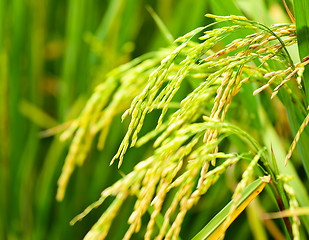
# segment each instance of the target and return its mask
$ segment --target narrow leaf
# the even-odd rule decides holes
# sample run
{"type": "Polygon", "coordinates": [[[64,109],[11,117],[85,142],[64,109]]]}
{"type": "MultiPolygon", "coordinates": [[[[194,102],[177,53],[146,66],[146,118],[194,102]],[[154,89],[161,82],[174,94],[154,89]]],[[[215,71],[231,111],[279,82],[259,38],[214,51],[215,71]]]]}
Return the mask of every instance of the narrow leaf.
{"type": "MultiPolygon", "coordinates": [[[[309,1],[307,0],[294,0],[294,8],[296,24],[297,35],[299,54],[300,60],[301,60],[309,56],[309,1]]],[[[305,69],[303,77],[304,77],[304,82],[305,88],[307,95],[307,102],[309,102],[309,70],[308,65],[305,69]]]]}
{"type": "Polygon", "coordinates": [[[248,205],[264,188],[266,184],[270,180],[268,176],[265,178],[261,178],[256,180],[248,186],[246,187],[240,200],[237,204],[236,210],[229,216],[231,208],[233,204],[233,201],[231,201],[211,220],[192,240],[201,240],[205,239],[210,240],[214,240],[218,239],[221,235],[223,233],[248,205]],[[228,217],[228,223],[226,221],[228,217]]]}
{"type": "Polygon", "coordinates": [[[148,11],[156,23],[161,33],[162,33],[168,44],[173,44],[174,40],[174,38],[164,23],[161,19],[156,13],[150,5],[147,5],[146,7],[148,11]]]}

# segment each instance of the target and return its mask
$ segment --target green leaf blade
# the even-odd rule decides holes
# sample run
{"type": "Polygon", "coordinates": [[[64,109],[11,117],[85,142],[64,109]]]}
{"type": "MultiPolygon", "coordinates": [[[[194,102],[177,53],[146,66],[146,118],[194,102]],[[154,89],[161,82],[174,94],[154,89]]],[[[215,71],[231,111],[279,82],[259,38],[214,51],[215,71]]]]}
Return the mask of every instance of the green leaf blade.
{"type": "MultiPolygon", "coordinates": [[[[230,210],[233,204],[233,201],[230,201],[205,227],[191,240],[195,240],[212,239],[220,232],[220,227],[224,227],[226,219],[227,219],[230,213],[230,210]]],[[[252,183],[246,187],[240,200],[237,204],[237,208],[243,208],[247,206],[256,195],[260,193],[263,189],[266,183],[262,178],[256,180],[252,183]]]]}
{"type": "MultiPolygon", "coordinates": [[[[300,60],[304,59],[305,57],[309,56],[309,1],[305,0],[294,0],[294,8],[296,24],[297,35],[299,54],[300,60]]],[[[305,88],[307,95],[307,105],[309,101],[309,70],[308,65],[305,69],[303,77],[304,78],[304,82],[305,88]]]]}

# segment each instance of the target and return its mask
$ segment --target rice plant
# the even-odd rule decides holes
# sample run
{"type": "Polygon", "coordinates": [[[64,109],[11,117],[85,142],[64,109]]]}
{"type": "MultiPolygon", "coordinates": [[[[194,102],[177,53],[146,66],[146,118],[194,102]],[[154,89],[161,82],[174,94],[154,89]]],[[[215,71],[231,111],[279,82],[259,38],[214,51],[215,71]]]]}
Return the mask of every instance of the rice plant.
{"type": "MultiPolygon", "coordinates": [[[[268,194],[275,196],[279,210],[298,208],[297,194],[288,182],[291,177],[301,184],[291,165],[285,173],[278,166],[287,165],[297,143],[308,122],[308,115],[297,132],[285,159],[277,159],[275,154],[263,143],[263,135],[267,129],[259,128],[255,137],[246,131],[250,125],[249,119],[242,115],[249,110],[233,104],[238,98],[245,85],[255,88],[250,94],[256,95],[264,91],[271,92],[270,99],[277,98],[284,104],[288,111],[296,111],[303,115],[307,115],[305,90],[304,71],[309,61],[306,56],[300,62],[294,63],[287,48],[297,43],[295,24],[275,24],[269,27],[241,16],[220,16],[205,14],[215,20],[212,24],[198,28],[175,40],[170,48],[145,55],[117,68],[109,73],[90,98],[81,114],[61,136],[62,140],[74,137],[58,183],[57,199],[62,201],[70,177],[76,165],[82,165],[90,149],[92,140],[99,134],[98,147],[103,148],[113,117],[123,112],[122,122],[130,115],[127,131],[117,152],[109,164],[117,162],[120,169],[129,147],[140,146],[148,142],[153,142],[153,151],[148,158],[139,162],[134,169],[101,193],[101,198],[71,221],[72,225],[103,203],[107,197],[114,197],[112,202],[85,237],[85,239],[105,239],[113,220],[129,196],[135,196],[135,205],[128,219],[129,226],[122,239],[130,239],[142,229],[144,215],[149,214],[143,234],[145,239],[178,239],[185,216],[193,208],[204,198],[211,187],[215,188],[217,180],[233,165],[239,166],[243,162],[247,164],[234,190],[229,208],[220,219],[215,218],[210,222],[212,229],[199,234],[193,239],[218,239],[223,237],[228,227],[244,209],[268,184],[272,190],[268,194]],[[139,138],[145,120],[150,113],[156,110],[160,111],[156,128],[139,138]],[[243,38],[239,38],[222,47],[222,41],[236,32],[244,30],[252,33],[243,38]],[[192,89],[181,99],[176,95],[186,80],[192,89]],[[230,138],[237,138],[243,146],[234,145],[230,138]],[[249,184],[256,179],[261,179],[255,181],[255,185],[249,184]]],[[[292,218],[282,218],[286,236],[295,239],[300,239],[299,220],[295,214],[292,218]]],[[[263,103],[256,99],[256,117],[266,118],[261,111],[263,103]]],[[[304,217],[304,224],[308,225],[308,218],[304,217]]]]}
{"type": "Polygon", "coordinates": [[[308,24],[307,17],[309,6],[305,0],[283,1],[200,0],[160,1],[129,0],[89,1],[4,1],[0,2],[0,123],[0,154],[1,158],[0,185],[0,239],[249,239],[305,239],[309,238],[308,197],[309,156],[308,107],[308,24]]]}

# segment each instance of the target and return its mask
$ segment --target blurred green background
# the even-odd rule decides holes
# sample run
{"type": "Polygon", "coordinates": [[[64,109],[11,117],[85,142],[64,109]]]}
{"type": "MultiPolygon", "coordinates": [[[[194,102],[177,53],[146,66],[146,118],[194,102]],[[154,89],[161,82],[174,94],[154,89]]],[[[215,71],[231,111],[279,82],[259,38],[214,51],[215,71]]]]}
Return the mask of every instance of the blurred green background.
{"type": "MultiPolygon", "coordinates": [[[[244,14],[249,18],[267,24],[290,21],[280,0],[221,0],[74,0],[24,0],[0,0],[0,136],[1,180],[0,239],[81,239],[96,221],[109,202],[93,212],[82,221],[71,227],[69,221],[100,196],[100,192],[121,177],[121,171],[127,173],[145,154],[145,148],[128,152],[124,166],[119,170],[114,166],[109,167],[109,163],[115,153],[127,127],[121,124],[119,116],[115,118],[104,151],[98,152],[94,147],[83,167],[76,170],[71,178],[64,201],[60,203],[55,200],[57,181],[70,143],[59,142],[59,133],[78,115],[94,88],[110,70],[140,55],[169,45],[153,19],[146,9],[147,4],[153,8],[175,38],[209,22],[204,16],[207,12],[219,15],[244,14]]],[[[220,187],[212,190],[213,199],[199,205],[200,212],[193,212],[191,216],[185,219],[182,232],[183,239],[188,239],[199,231],[217,210],[213,209],[206,214],[201,214],[203,209],[209,209],[212,203],[216,202],[219,210],[225,204],[224,200],[229,192],[219,192],[220,187]]],[[[133,202],[128,201],[127,206],[116,219],[108,239],[120,239],[127,228],[127,217],[130,212],[133,202]]],[[[250,231],[247,223],[242,229],[238,239],[251,239],[250,231]]],[[[151,129],[155,123],[149,122],[146,128],[151,129]]],[[[218,185],[226,183],[222,180],[218,185]]]]}

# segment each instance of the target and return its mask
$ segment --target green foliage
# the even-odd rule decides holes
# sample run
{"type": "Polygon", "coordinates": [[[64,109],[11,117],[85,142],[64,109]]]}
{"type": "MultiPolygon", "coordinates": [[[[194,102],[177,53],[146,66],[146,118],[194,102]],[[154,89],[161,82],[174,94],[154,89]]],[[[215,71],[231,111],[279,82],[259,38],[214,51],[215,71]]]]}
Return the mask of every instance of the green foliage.
{"type": "Polygon", "coordinates": [[[225,236],[229,239],[263,239],[268,238],[305,239],[309,234],[309,217],[305,215],[309,200],[304,172],[308,173],[308,136],[307,89],[308,39],[305,34],[308,27],[306,1],[294,1],[296,25],[286,23],[272,24],[287,18],[283,5],[276,1],[219,1],[160,0],[148,2],[143,0],[89,1],[0,1],[0,178],[0,239],[164,239],[217,239],[225,236]],[[264,212],[279,211],[280,221],[266,220],[264,212]],[[297,59],[297,47],[301,61],[297,59]]]}
{"type": "MultiPolygon", "coordinates": [[[[274,25],[270,28],[245,18],[236,16],[223,17],[207,14],[218,22],[233,22],[230,26],[207,30],[215,24],[198,28],[175,40],[175,45],[171,51],[151,73],[142,78],[144,82],[144,88],[136,87],[126,77],[131,75],[129,71],[134,71],[133,78],[136,83],[142,74],[135,69],[140,69],[144,72],[143,64],[154,60],[150,59],[128,69],[124,66],[121,78],[125,78],[115,94],[110,106],[112,113],[121,107],[113,103],[113,99],[121,99],[122,103],[127,102],[128,96],[121,93],[123,88],[127,90],[132,85],[134,89],[139,89],[129,108],[122,116],[123,121],[129,114],[131,118],[127,132],[111,164],[118,158],[120,167],[128,147],[134,147],[138,140],[138,136],[147,115],[157,108],[162,110],[154,131],[142,138],[142,144],[155,137],[154,151],[151,156],[137,165],[134,170],[110,187],[103,191],[101,199],[79,216],[78,220],[86,215],[93,207],[97,207],[109,196],[116,196],[114,201],[86,236],[85,239],[102,239],[107,236],[110,224],[129,194],[137,197],[136,203],[128,221],[130,226],[123,238],[129,240],[134,233],[140,231],[143,216],[150,204],[154,207],[144,237],[151,240],[157,215],[164,214],[164,220],[158,231],[157,239],[178,238],[182,223],[186,214],[230,166],[235,164],[241,159],[249,159],[250,162],[234,192],[232,199],[236,204],[229,209],[231,217],[243,192],[253,176],[253,169],[261,159],[260,167],[263,173],[272,176],[273,188],[280,208],[289,207],[285,196],[277,193],[283,193],[282,185],[277,183],[280,172],[276,166],[281,163],[272,163],[268,154],[246,133],[232,125],[226,123],[225,117],[232,102],[244,84],[263,81],[265,85],[252,93],[256,95],[275,83],[272,98],[277,95],[282,86],[286,86],[284,91],[289,93],[291,99],[302,108],[302,96],[293,85],[286,84],[296,75],[297,80],[301,78],[304,67],[308,62],[294,64],[286,47],[296,43],[295,25],[280,24],[274,25]],[[225,153],[219,151],[220,143],[234,133],[248,145],[246,153],[225,153]],[[164,119],[176,95],[186,77],[192,82],[197,82],[195,89],[179,102],[179,108],[172,112],[165,122],[164,119]],[[263,31],[233,41],[217,52],[214,47],[225,37],[240,29],[262,30],[263,31]],[[176,192],[170,196],[166,211],[161,209],[172,189],[176,192]],[[287,68],[286,69],[269,72],[271,64],[287,68]],[[200,37],[201,43],[193,42],[193,37],[203,31],[204,34],[200,37]],[[209,172],[210,163],[216,167],[209,172]],[[252,150],[257,155],[252,157],[252,150]],[[256,67],[251,63],[259,63],[256,67]]],[[[103,85],[90,99],[81,115],[64,134],[65,137],[74,134],[74,139],[59,181],[58,193],[59,201],[63,198],[68,179],[75,165],[85,158],[84,144],[94,138],[88,134],[96,134],[100,129],[104,133],[109,126],[103,124],[99,130],[95,131],[96,122],[107,121],[116,114],[105,114],[106,99],[115,89],[108,85],[103,85]]],[[[289,220],[285,220],[287,231],[297,237],[299,233],[295,218],[293,218],[292,229],[289,220]]],[[[107,78],[106,83],[115,78],[117,70],[107,78]]],[[[216,233],[217,237],[223,234],[227,228],[223,227],[216,233]]],[[[294,148],[293,143],[288,157],[294,148]]],[[[234,115],[227,121],[233,121],[234,115]]],[[[300,79],[295,82],[300,86],[300,79]]]]}

